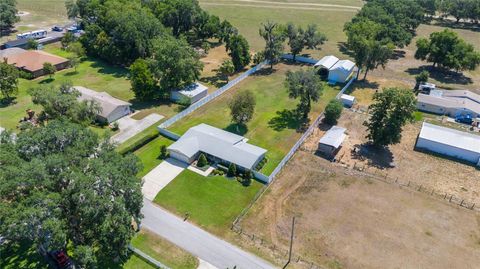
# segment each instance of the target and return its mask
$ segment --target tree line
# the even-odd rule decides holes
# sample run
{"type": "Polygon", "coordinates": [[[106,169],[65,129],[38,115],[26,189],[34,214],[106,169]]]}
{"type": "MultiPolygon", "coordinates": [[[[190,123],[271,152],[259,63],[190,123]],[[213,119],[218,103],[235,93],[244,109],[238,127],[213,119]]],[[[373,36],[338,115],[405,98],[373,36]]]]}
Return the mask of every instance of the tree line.
{"type": "Polygon", "coordinates": [[[82,0],[70,0],[66,4],[69,17],[79,20],[85,31],[80,40],[86,50],[87,54],[117,65],[130,66],[132,87],[138,99],[154,99],[167,97],[170,91],[189,85],[198,79],[203,68],[199,54],[195,51],[194,46],[208,50],[211,44],[206,41],[213,38],[225,44],[235,71],[241,70],[250,63],[249,45],[246,39],[226,20],[221,21],[218,16],[212,15],[201,9],[197,1],[185,0],[156,0],[148,1],[108,0],[104,1],[82,0]]]}

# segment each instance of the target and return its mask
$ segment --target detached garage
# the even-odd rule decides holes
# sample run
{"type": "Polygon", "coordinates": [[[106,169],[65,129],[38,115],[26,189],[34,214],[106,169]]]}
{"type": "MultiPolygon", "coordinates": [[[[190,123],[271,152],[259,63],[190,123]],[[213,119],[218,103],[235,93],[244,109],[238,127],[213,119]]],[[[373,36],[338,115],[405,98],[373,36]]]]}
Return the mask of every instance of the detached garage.
{"type": "Polygon", "coordinates": [[[416,148],[433,152],[470,162],[479,166],[480,166],[480,136],[473,134],[435,125],[424,122],[416,144],[416,148]]]}
{"type": "Polygon", "coordinates": [[[192,104],[198,101],[208,95],[208,88],[205,86],[199,83],[194,83],[180,90],[172,91],[171,96],[172,100],[177,102],[182,100],[182,98],[187,98],[189,99],[191,104],[192,104]]]}

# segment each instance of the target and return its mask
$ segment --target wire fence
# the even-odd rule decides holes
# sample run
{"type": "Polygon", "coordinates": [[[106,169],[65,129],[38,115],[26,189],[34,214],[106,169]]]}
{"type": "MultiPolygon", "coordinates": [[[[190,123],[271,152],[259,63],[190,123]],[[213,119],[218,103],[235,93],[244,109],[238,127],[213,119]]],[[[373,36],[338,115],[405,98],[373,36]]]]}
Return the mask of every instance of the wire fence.
{"type": "Polygon", "coordinates": [[[254,73],[261,69],[268,62],[266,61],[261,63],[250,69],[231,81],[217,90],[213,93],[206,96],[206,97],[191,105],[187,108],[159,125],[158,128],[163,128],[163,129],[167,128],[179,120],[190,114],[197,109],[208,103],[230,89],[249,76],[254,73]]]}

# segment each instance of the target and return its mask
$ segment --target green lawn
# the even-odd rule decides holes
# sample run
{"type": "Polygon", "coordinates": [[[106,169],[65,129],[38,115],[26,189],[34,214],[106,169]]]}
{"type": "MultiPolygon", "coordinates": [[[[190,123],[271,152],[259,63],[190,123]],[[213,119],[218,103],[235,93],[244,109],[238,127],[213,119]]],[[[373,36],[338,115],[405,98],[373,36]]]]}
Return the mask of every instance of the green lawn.
{"type": "Polygon", "coordinates": [[[246,207],[263,185],[255,180],[250,186],[245,187],[240,183],[235,180],[220,176],[205,177],[189,170],[185,170],[157,194],[154,201],[164,207],[168,210],[182,217],[187,213],[190,215],[189,219],[199,225],[217,234],[224,234],[238,214],[246,207]]]}
{"type": "Polygon", "coordinates": [[[213,0],[200,0],[200,5],[209,12],[229,21],[238,28],[241,34],[245,36],[254,51],[259,51],[263,49],[264,43],[258,32],[260,25],[268,20],[279,23],[283,23],[292,22],[299,25],[305,26],[313,23],[317,24],[319,31],[327,35],[328,40],[322,47],[322,51],[305,51],[305,53],[310,53],[316,57],[326,54],[333,54],[340,57],[339,42],[344,42],[346,38],[343,32],[343,27],[346,22],[350,21],[357,11],[356,9],[339,8],[307,5],[305,2],[320,4],[332,4],[353,6],[358,7],[362,7],[362,1],[358,0],[332,0],[286,1],[270,0],[265,3],[228,0],[219,1],[213,0]],[[285,4],[284,2],[301,2],[294,5],[285,4]]]}
{"type": "MultiPolygon", "coordinates": [[[[302,67],[291,65],[280,64],[275,67],[278,70],[272,74],[264,75],[255,75],[248,78],[210,103],[202,107],[170,127],[169,129],[175,133],[182,134],[191,127],[201,123],[205,123],[220,128],[233,132],[239,133],[250,139],[249,142],[253,144],[264,148],[268,150],[267,155],[268,161],[261,171],[267,175],[271,173],[276,166],[299,138],[303,134],[297,131],[298,121],[290,112],[296,107],[298,100],[289,99],[287,91],[283,84],[286,70],[297,70],[302,67]],[[254,117],[247,125],[247,130],[237,130],[236,126],[231,124],[229,113],[228,102],[236,92],[244,91],[249,90],[254,93],[256,100],[256,104],[254,117]]],[[[327,86],[319,102],[312,105],[312,111],[310,115],[311,120],[315,119],[324,109],[329,100],[333,99],[338,92],[339,87],[331,87],[327,86]]]]}
{"type": "Polygon", "coordinates": [[[162,145],[168,146],[174,142],[171,140],[162,136],[161,135],[134,152],[134,153],[140,160],[142,162],[143,168],[138,175],[141,178],[158,165],[163,161],[159,158],[160,154],[160,149],[162,145]]]}
{"type": "Polygon", "coordinates": [[[143,252],[157,260],[173,269],[192,269],[197,268],[198,264],[198,260],[193,256],[175,245],[160,237],[152,233],[147,230],[143,230],[137,234],[137,235],[132,241],[132,245],[143,252]]]}

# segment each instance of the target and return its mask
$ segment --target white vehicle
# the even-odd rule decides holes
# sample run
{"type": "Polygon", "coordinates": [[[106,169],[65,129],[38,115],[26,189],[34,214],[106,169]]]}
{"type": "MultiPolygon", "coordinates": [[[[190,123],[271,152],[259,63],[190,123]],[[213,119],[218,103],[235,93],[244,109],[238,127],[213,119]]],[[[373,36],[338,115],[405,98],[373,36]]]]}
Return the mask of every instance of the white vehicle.
{"type": "Polygon", "coordinates": [[[17,34],[17,39],[29,39],[27,38],[39,39],[47,37],[47,31],[45,30],[38,30],[34,31],[20,34],[17,34]]]}

